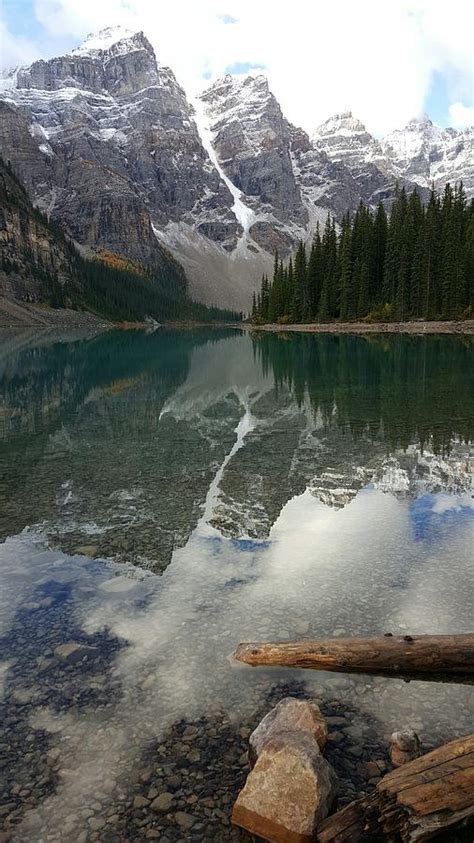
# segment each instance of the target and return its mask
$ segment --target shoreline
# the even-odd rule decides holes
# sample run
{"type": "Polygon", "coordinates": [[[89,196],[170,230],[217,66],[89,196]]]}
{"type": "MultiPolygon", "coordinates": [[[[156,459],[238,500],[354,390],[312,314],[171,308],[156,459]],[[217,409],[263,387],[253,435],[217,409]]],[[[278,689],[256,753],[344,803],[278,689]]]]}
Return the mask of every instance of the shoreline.
{"type": "Polygon", "coordinates": [[[474,320],[464,320],[466,321],[394,322],[376,322],[372,323],[358,322],[313,323],[291,324],[285,325],[273,323],[256,326],[248,324],[243,324],[240,326],[252,332],[271,332],[338,333],[354,334],[391,333],[418,334],[455,334],[470,335],[474,334],[474,320]]]}

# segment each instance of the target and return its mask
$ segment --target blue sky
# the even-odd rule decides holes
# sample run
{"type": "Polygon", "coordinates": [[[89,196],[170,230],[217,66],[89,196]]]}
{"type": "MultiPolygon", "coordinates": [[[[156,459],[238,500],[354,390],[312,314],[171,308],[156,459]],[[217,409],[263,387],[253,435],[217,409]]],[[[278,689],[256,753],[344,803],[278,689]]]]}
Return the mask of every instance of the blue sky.
{"type": "Polygon", "coordinates": [[[474,123],[474,73],[472,39],[474,28],[474,4],[465,0],[398,0],[335,0],[330,4],[317,0],[293,0],[291,8],[265,0],[173,0],[173,4],[156,0],[13,0],[0,0],[1,62],[3,66],[69,51],[90,32],[117,23],[144,30],[154,45],[158,59],[171,66],[191,96],[222,73],[266,72],[272,89],[290,120],[309,130],[337,111],[352,110],[376,134],[381,134],[426,111],[439,126],[474,123]]]}

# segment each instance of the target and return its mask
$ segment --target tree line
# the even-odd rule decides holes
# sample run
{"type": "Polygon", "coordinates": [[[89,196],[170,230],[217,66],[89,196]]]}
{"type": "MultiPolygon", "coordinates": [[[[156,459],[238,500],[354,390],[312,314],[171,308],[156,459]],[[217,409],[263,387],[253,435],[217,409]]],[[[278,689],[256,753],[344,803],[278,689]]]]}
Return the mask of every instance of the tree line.
{"type": "Polygon", "coordinates": [[[474,199],[468,204],[462,182],[453,188],[448,182],[441,197],[432,189],[428,203],[424,206],[416,189],[408,196],[404,187],[397,188],[389,215],[381,201],[375,211],[360,203],[354,215],[346,214],[339,227],[329,213],[322,234],[318,225],[309,253],[301,240],[295,255],[285,267],[276,253],[272,280],[263,275],[259,295],[254,295],[251,318],[255,324],[278,322],[282,324],[313,321],[349,321],[357,319],[400,321],[414,318],[435,319],[466,318],[473,315],[474,289],[474,199]]]}

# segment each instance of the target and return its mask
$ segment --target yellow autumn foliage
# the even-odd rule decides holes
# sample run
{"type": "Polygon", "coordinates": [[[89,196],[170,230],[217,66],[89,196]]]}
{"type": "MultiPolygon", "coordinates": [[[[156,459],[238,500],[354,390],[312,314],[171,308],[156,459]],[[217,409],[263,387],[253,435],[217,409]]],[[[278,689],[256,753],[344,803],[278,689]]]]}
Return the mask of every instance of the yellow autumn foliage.
{"type": "Polygon", "coordinates": [[[146,272],[143,266],[136,262],[134,262],[124,256],[102,249],[97,251],[97,258],[103,263],[110,268],[121,271],[130,271],[140,275],[141,276],[146,276],[146,272]]]}

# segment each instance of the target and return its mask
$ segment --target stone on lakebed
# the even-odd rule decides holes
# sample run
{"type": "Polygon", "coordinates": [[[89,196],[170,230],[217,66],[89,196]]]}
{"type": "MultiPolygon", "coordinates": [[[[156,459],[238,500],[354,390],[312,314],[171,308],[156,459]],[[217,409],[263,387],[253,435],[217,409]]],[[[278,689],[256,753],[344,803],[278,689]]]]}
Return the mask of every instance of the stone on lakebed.
{"type": "Polygon", "coordinates": [[[250,766],[253,767],[266,743],[280,732],[288,732],[292,731],[308,733],[315,739],[321,750],[323,750],[327,741],[328,731],[326,721],[317,704],[310,700],[299,700],[291,697],[287,697],[280,701],[262,720],[250,736],[248,753],[250,766]]]}
{"type": "Polygon", "coordinates": [[[54,651],[56,658],[69,663],[80,661],[86,657],[92,657],[97,655],[97,648],[74,641],[70,641],[56,647],[54,651]]]}
{"type": "Polygon", "coordinates": [[[390,740],[389,752],[392,763],[396,768],[413,760],[421,755],[421,742],[416,732],[411,729],[406,729],[397,731],[392,734],[390,740]]]}
{"type": "Polygon", "coordinates": [[[274,843],[310,843],[320,822],[327,816],[336,797],[338,784],[335,772],[322,756],[318,744],[312,735],[304,731],[288,731],[279,733],[266,742],[235,803],[232,816],[233,824],[274,843]]]}

